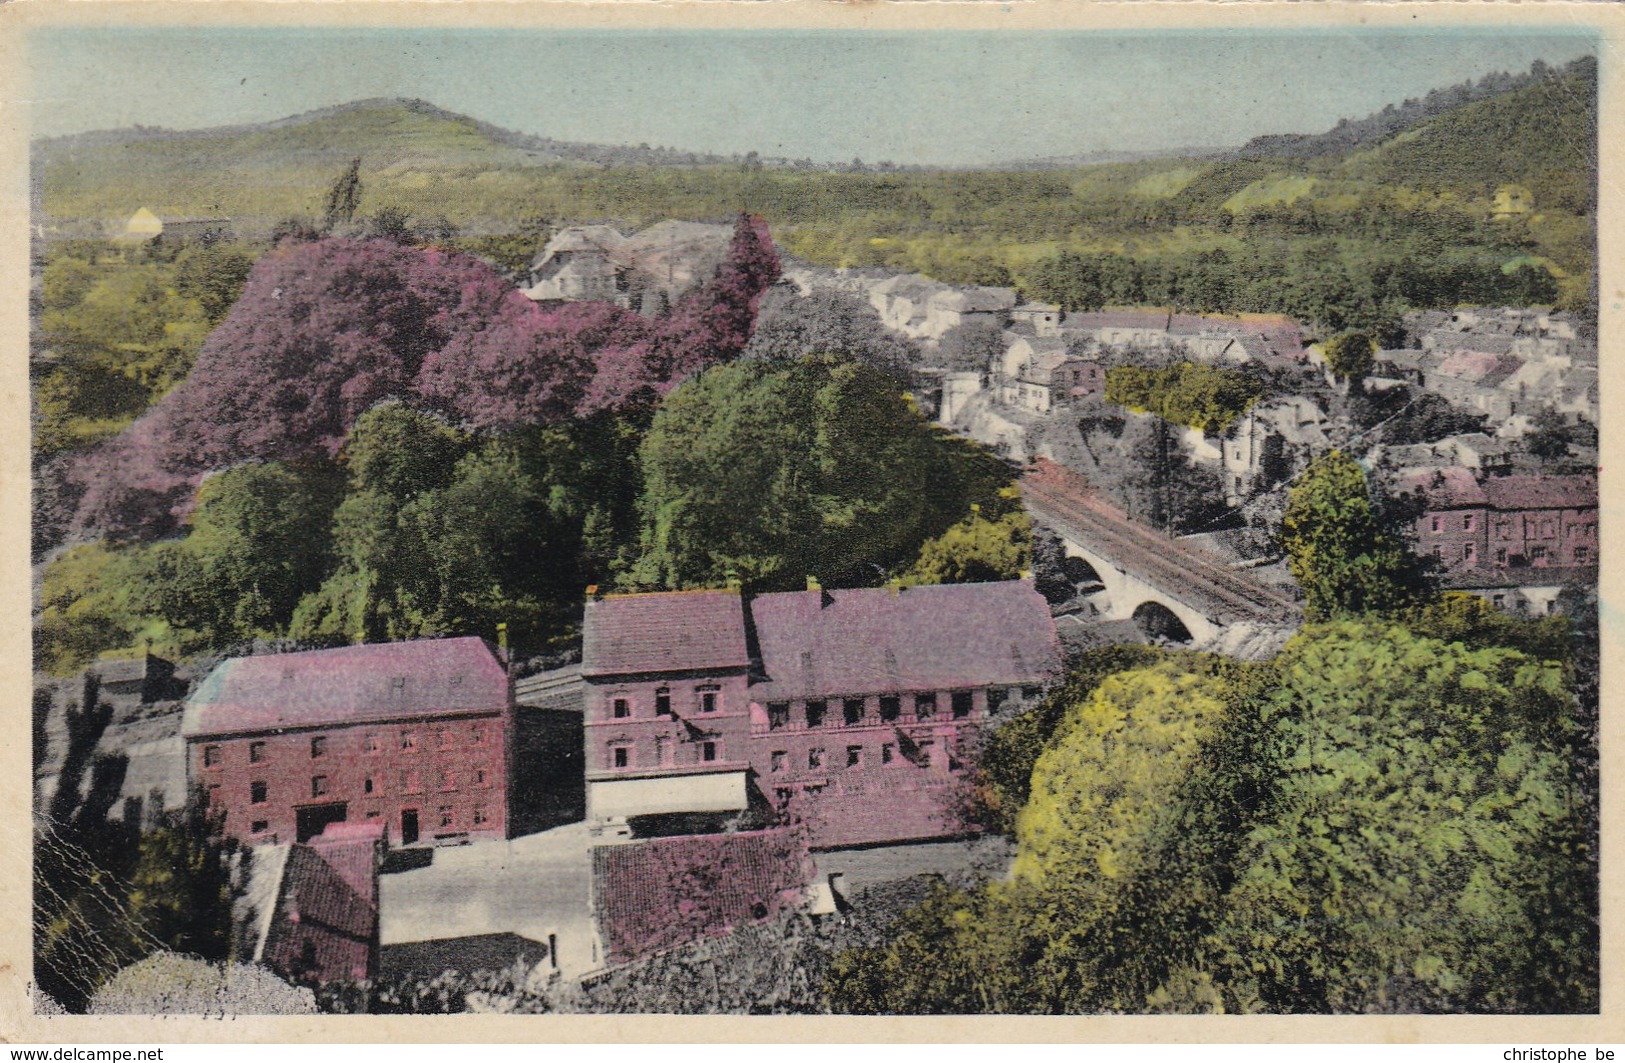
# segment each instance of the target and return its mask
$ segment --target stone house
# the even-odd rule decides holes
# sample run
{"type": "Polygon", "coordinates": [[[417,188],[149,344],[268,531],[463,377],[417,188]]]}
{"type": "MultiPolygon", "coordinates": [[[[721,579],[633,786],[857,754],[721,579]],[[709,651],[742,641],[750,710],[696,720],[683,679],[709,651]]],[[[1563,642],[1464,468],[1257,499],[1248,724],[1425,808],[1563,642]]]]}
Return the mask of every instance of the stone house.
{"type": "Polygon", "coordinates": [[[1446,570],[1460,569],[1583,568],[1596,565],[1599,551],[1596,478],[1589,475],[1559,476],[1529,473],[1480,478],[1467,468],[1456,467],[1433,470],[1417,470],[1400,475],[1400,490],[1421,495],[1424,510],[1415,523],[1415,538],[1419,552],[1436,557],[1446,570]]]}

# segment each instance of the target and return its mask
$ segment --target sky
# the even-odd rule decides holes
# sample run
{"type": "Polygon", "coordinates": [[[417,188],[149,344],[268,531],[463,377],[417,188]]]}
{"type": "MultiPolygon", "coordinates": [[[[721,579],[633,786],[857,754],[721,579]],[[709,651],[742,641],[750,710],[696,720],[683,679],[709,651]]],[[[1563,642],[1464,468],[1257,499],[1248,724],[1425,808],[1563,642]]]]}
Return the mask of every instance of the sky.
{"type": "Polygon", "coordinates": [[[1595,36],[1569,28],[1504,30],[1128,31],[630,31],[198,28],[57,28],[35,31],[27,43],[35,137],[141,124],[181,129],[264,121],[366,97],[414,97],[506,128],[565,140],[665,146],[700,152],[929,165],[972,165],[1097,152],[1233,146],[1263,133],[1314,133],[1424,92],[1496,71],[1522,72],[1537,58],[1554,65],[1597,51],[1595,36]]]}

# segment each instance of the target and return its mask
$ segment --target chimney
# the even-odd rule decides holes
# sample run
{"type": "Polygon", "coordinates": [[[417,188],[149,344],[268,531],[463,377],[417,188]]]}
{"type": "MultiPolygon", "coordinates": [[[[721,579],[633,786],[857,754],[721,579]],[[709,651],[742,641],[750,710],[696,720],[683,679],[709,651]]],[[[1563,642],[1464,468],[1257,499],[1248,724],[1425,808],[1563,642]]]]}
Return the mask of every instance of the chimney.
{"type": "Polygon", "coordinates": [[[727,589],[731,591],[737,592],[742,589],[742,583],[737,570],[730,568],[725,572],[726,584],[727,589]]]}
{"type": "Polygon", "coordinates": [[[817,577],[810,574],[806,576],[806,589],[810,592],[815,592],[823,590],[821,584],[817,577]]]}
{"type": "Polygon", "coordinates": [[[585,595],[587,600],[592,601],[598,600],[602,597],[599,586],[596,584],[586,586],[585,595]]]}
{"type": "Polygon", "coordinates": [[[903,589],[901,578],[894,578],[887,581],[886,586],[891,592],[893,596],[899,595],[903,589]]]}

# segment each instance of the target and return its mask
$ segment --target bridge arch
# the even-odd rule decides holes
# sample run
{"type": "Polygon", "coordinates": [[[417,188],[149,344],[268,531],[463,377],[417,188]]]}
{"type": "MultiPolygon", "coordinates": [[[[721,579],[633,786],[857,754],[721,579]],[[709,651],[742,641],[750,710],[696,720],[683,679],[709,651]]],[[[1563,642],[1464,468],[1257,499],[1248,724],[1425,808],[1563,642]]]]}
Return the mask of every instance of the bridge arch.
{"type": "Polygon", "coordinates": [[[1161,602],[1152,599],[1141,603],[1132,611],[1132,618],[1146,636],[1154,640],[1188,643],[1192,641],[1192,633],[1174,612],[1161,602]]]}
{"type": "Polygon", "coordinates": [[[1153,622],[1177,634],[1177,630],[1165,623],[1169,616],[1185,633],[1185,640],[1194,645],[1202,645],[1216,640],[1221,635],[1221,625],[1188,604],[1164,593],[1128,572],[1103,555],[1078,542],[1062,529],[1056,529],[1065,557],[1066,572],[1084,570],[1075,566],[1084,565],[1097,576],[1105,591],[1094,600],[1103,618],[1111,620],[1147,619],[1141,625],[1153,622]]]}

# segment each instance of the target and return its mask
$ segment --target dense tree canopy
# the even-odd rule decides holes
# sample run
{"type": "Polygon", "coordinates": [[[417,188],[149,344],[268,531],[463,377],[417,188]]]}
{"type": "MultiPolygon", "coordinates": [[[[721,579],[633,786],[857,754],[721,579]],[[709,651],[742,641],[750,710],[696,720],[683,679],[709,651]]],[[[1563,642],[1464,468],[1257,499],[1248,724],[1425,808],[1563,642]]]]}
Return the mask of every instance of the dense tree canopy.
{"type": "Polygon", "coordinates": [[[657,414],[643,445],[643,554],[632,574],[636,584],[661,587],[716,586],[730,573],[763,588],[796,588],[811,574],[831,585],[876,583],[897,565],[911,561],[920,544],[958,518],[975,498],[961,464],[886,374],[866,364],[810,357],[790,364],[743,361],[713,368],[671,394],[657,414]]]}
{"type": "Polygon", "coordinates": [[[829,984],[835,1009],[868,1012],[1060,1011],[1397,1012],[1583,1012],[1597,1007],[1597,883],[1585,795],[1566,762],[1585,742],[1561,664],[1512,649],[1439,641],[1383,620],[1311,626],[1269,664],[1244,666],[1187,655],[1104,680],[1068,707],[1033,770],[1031,792],[1018,820],[1016,876],[968,894],[939,893],[904,919],[888,943],[848,954],[832,965],[829,984]]]}
{"type": "Polygon", "coordinates": [[[1306,595],[1306,608],[1311,618],[1330,618],[1397,609],[1414,600],[1427,588],[1420,562],[1407,547],[1396,528],[1390,527],[1359,463],[1335,450],[1318,455],[1290,490],[1281,528],[1281,540],[1289,558],[1293,575],[1306,595]]]}

